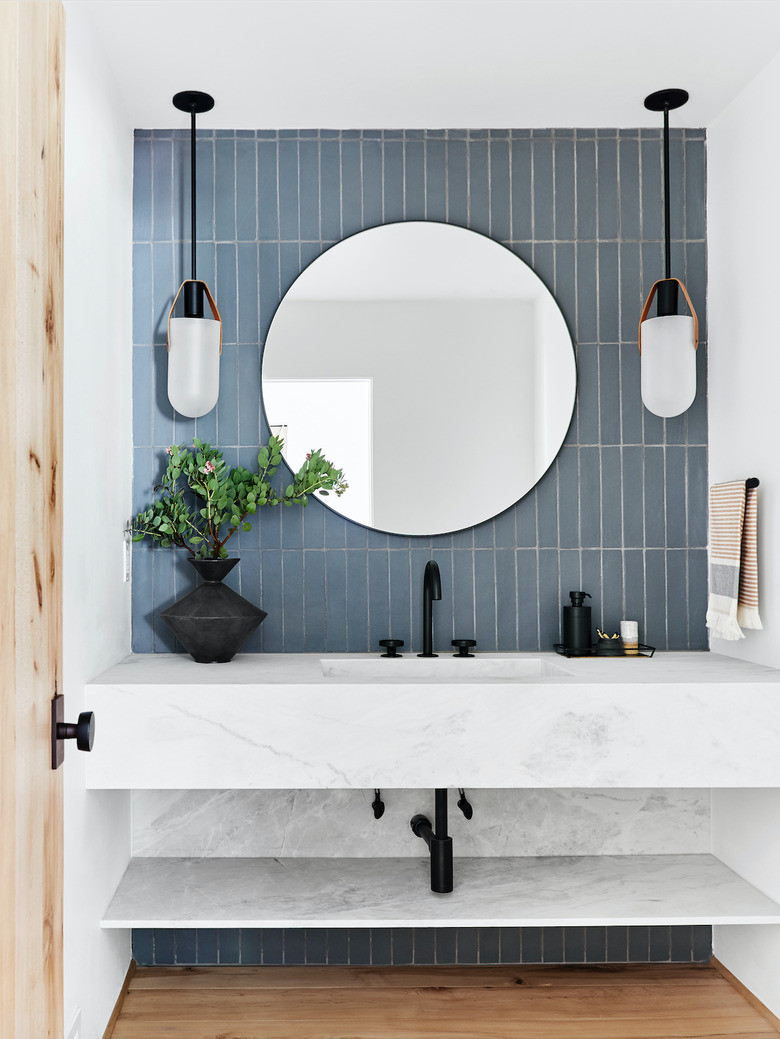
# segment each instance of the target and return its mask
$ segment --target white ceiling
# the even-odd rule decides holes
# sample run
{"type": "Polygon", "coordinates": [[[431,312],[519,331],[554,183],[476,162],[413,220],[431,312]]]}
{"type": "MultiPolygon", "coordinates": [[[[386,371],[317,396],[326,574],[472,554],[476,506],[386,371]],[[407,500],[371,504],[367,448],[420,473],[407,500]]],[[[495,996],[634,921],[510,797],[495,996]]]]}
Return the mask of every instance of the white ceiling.
{"type": "Polygon", "coordinates": [[[182,89],[206,90],[217,99],[214,111],[199,118],[199,127],[235,128],[335,127],[339,128],[436,127],[659,126],[660,116],[645,111],[642,98],[653,90],[672,86],[687,88],[692,98],[682,113],[672,116],[672,125],[706,126],[780,50],[780,0],[68,0],[67,9],[81,8],[93,23],[134,127],[188,126],[188,118],[171,107],[171,95],[182,89]]]}

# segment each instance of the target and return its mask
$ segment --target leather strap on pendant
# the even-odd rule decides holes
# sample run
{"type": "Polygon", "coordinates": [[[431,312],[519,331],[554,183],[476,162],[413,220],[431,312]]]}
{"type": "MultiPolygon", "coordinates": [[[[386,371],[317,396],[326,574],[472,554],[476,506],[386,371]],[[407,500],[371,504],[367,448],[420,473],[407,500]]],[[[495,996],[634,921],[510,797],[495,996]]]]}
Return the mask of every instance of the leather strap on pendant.
{"type": "Polygon", "coordinates": [[[639,322],[638,339],[639,351],[641,355],[641,334],[642,324],[647,317],[651,305],[656,293],[658,286],[664,281],[675,281],[681,288],[693,317],[694,325],[694,348],[698,349],[698,318],[687,290],[684,284],[678,278],[671,278],[667,279],[660,279],[654,283],[650,291],[641,314],[639,322]]]}
{"type": "Polygon", "coordinates": [[[198,279],[185,279],[181,284],[173,300],[169,313],[167,321],[167,350],[170,351],[170,323],[175,307],[176,303],[185,284],[191,282],[202,285],[209,303],[213,318],[220,324],[220,356],[222,351],[222,325],[220,316],[214,299],[206,283],[198,279]]]}

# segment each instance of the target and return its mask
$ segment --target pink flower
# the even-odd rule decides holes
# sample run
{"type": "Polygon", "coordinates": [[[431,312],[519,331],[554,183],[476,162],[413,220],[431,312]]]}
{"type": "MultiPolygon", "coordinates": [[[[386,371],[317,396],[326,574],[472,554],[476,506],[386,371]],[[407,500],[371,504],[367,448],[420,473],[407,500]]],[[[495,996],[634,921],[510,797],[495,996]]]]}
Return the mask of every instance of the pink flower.
{"type": "Polygon", "coordinates": [[[213,473],[215,471],[215,467],[211,461],[206,461],[204,468],[205,472],[209,473],[213,473]]]}
{"type": "Polygon", "coordinates": [[[311,460],[312,454],[313,453],[309,452],[306,455],[306,459],[309,460],[311,460]]]}
{"type": "Polygon", "coordinates": [[[166,454],[170,456],[172,455],[173,450],[172,446],[170,446],[166,448],[166,454]]]}

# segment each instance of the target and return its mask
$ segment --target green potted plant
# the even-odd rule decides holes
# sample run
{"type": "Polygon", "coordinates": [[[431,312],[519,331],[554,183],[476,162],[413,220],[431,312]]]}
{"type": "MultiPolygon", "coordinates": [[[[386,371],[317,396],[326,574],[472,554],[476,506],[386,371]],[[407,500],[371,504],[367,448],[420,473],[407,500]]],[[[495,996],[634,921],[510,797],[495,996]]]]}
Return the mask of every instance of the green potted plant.
{"type": "Polygon", "coordinates": [[[133,542],[150,537],[163,547],[182,547],[189,553],[188,560],[205,582],[161,613],[162,618],[197,662],[227,662],[268,614],[220,582],[239,561],[238,557],[228,558],[227,544],[237,530],[250,531],[253,525],[248,518],[264,507],[306,505],[311,493],[342,495],[348,487],[342,470],[333,466],[319,450],[312,450],[289,484],[278,488],[271,484],[281,460],[282,438],[272,437],[258,454],[258,471],[254,473],[240,466],[229,468],[219,450],[195,438],[192,449],[179,444],[168,447],[169,463],[157,488],[158,497],[135,517],[132,526],[133,542]]]}

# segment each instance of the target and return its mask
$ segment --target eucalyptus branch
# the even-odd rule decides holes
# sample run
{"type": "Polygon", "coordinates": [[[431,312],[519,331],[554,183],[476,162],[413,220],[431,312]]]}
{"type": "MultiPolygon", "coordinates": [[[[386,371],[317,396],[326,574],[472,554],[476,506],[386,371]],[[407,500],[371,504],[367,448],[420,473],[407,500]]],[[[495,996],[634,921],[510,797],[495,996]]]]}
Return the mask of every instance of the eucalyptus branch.
{"type": "MultiPolygon", "coordinates": [[[[238,525],[234,525],[229,531],[227,535],[221,543],[222,546],[227,543],[236,531],[238,529],[238,525]]],[[[248,513],[248,512],[244,512],[240,519],[242,523],[248,513]]]]}
{"type": "Polygon", "coordinates": [[[343,472],[326,460],[321,450],[312,450],[288,486],[277,489],[270,482],[277,472],[282,457],[283,439],[272,436],[258,453],[258,472],[254,473],[240,466],[228,469],[220,451],[195,438],[192,449],[176,444],[167,449],[169,461],[159,485],[154,488],[158,498],[135,518],[132,528],[135,542],[149,535],[164,547],[185,547],[190,554],[200,558],[223,558],[227,555],[226,544],[238,529],[251,532],[252,523],[246,519],[262,507],[282,505],[306,505],[310,494],[318,492],[326,496],[331,490],[340,496],[348,488],[343,472]],[[227,532],[223,538],[219,535],[226,524],[227,532]]]}

